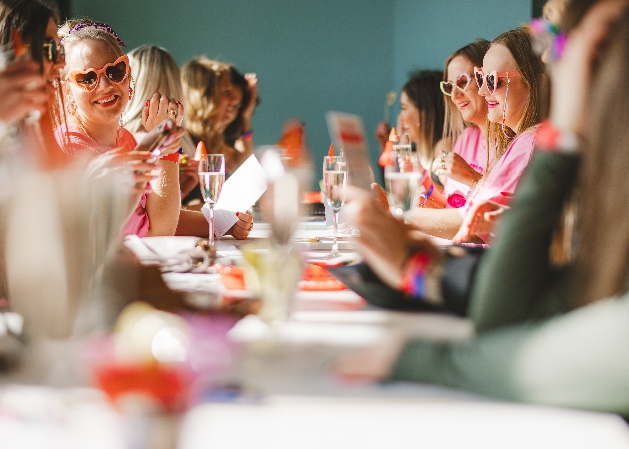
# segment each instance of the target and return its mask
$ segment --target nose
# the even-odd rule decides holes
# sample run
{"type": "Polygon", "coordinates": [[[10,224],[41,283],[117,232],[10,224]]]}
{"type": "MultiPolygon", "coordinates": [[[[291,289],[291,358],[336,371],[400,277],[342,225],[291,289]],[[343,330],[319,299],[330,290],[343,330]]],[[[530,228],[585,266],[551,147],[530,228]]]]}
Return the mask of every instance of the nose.
{"type": "Polygon", "coordinates": [[[486,80],[483,80],[483,83],[481,87],[479,88],[478,93],[478,94],[482,96],[486,96],[491,95],[487,87],[487,83],[486,80]]]}
{"type": "Polygon", "coordinates": [[[464,93],[458,87],[454,87],[452,93],[451,97],[453,101],[457,100],[457,99],[462,97],[464,93]]]}

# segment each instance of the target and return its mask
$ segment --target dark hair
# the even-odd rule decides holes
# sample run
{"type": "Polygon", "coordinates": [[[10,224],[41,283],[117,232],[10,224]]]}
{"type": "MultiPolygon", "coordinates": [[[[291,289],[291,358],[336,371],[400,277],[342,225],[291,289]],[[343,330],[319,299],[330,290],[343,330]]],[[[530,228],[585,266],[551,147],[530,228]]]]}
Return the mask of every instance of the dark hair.
{"type": "Polygon", "coordinates": [[[412,74],[402,90],[420,113],[420,124],[419,128],[420,142],[416,142],[418,152],[422,159],[434,159],[433,151],[436,144],[440,139],[443,131],[445,112],[445,103],[441,92],[439,86],[442,76],[441,72],[435,71],[423,71],[412,74]]]}
{"type": "Polygon", "coordinates": [[[58,14],[54,10],[47,7],[35,0],[0,0],[0,46],[12,43],[12,34],[13,30],[17,30],[24,42],[30,46],[31,57],[38,62],[42,62],[43,56],[43,46],[49,19],[52,18],[56,23],[58,20],[58,14]]]}
{"type": "Polygon", "coordinates": [[[237,116],[227,127],[224,131],[223,134],[225,141],[228,145],[233,147],[236,140],[240,137],[244,130],[244,123],[242,115],[243,108],[250,103],[250,94],[247,81],[243,75],[233,66],[230,66],[230,77],[232,85],[240,90],[242,94],[242,97],[239,110],[237,116]]]}
{"type": "MultiPolygon", "coordinates": [[[[443,80],[447,82],[447,70],[449,65],[455,57],[461,56],[477,67],[482,67],[484,57],[491,44],[488,40],[482,39],[477,39],[471,43],[457,50],[449,56],[445,62],[443,76],[443,80]]],[[[454,142],[462,132],[465,126],[461,113],[454,107],[451,101],[445,101],[445,115],[443,135],[454,142]]],[[[475,83],[472,79],[471,83],[475,83]]],[[[472,77],[475,75],[471,73],[472,77]]]]}

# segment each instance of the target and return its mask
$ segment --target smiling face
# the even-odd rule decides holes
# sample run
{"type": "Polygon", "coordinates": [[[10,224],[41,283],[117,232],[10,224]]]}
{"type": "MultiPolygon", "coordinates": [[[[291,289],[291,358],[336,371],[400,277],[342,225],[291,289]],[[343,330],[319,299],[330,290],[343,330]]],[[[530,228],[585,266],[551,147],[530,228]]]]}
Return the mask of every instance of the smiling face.
{"type": "Polygon", "coordinates": [[[398,127],[400,128],[398,131],[400,135],[408,134],[411,142],[419,142],[419,136],[420,116],[419,111],[415,106],[406,93],[403,90],[400,97],[400,112],[398,116],[398,127]]]}
{"type": "Polygon", "coordinates": [[[219,102],[217,115],[218,123],[217,127],[220,132],[223,132],[228,125],[237,117],[239,107],[242,96],[242,92],[231,83],[229,72],[222,75],[220,82],[220,102],[219,102]]]}
{"type": "MultiPolygon", "coordinates": [[[[120,83],[115,83],[109,80],[107,76],[101,75],[97,85],[92,91],[86,90],[69,81],[67,83],[77,107],[77,114],[85,126],[90,129],[94,126],[99,126],[117,124],[128,101],[130,81],[129,75],[120,83]]],[[[106,64],[113,63],[121,56],[108,43],[100,40],[85,39],[71,46],[66,56],[66,72],[71,72],[75,70],[84,71],[91,69],[102,69],[106,64]]]]}
{"type": "Polygon", "coordinates": [[[460,55],[452,59],[447,68],[447,77],[449,81],[454,83],[459,76],[464,73],[470,75],[470,83],[465,91],[455,88],[450,99],[461,113],[465,121],[472,123],[480,127],[484,127],[487,115],[487,108],[486,103],[483,97],[479,95],[474,79],[474,65],[464,57],[460,55]]]}
{"type": "MultiPolygon", "coordinates": [[[[525,110],[529,97],[530,89],[521,76],[510,77],[505,123],[510,128],[516,132],[518,131],[518,124],[525,110]]],[[[495,70],[500,75],[506,72],[517,74],[517,65],[510,51],[504,46],[500,44],[493,44],[486,54],[483,60],[483,72],[487,74],[495,70]]],[[[479,90],[479,94],[484,97],[488,108],[488,118],[491,122],[502,123],[502,117],[505,98],[507,91],[507,77],[499,77],[496,83],[496,88],[492,95],[489,92],[485,81],[479,90]]]]}

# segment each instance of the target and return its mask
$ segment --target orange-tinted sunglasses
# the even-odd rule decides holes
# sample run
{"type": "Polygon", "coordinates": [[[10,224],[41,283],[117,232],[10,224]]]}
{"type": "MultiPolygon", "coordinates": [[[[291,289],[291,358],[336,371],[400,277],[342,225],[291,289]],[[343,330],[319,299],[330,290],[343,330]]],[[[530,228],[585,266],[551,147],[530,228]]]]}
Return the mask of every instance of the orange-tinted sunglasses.
{"type": "Polygon", "coordinates": [[[68,73],[66,77],[67,80],[71,81],[79,87],[85,90],[90,91],[94,90],[100,83],[100,77],[103,73],[107,78],[110,81],[117,84],[122,83],[128,77],[130,68],[128,56],[124,55],[113,62],[106,64],[103,68],[99,69],[91,68],[83,71],[79,70],[75,70],[68,73]]]}

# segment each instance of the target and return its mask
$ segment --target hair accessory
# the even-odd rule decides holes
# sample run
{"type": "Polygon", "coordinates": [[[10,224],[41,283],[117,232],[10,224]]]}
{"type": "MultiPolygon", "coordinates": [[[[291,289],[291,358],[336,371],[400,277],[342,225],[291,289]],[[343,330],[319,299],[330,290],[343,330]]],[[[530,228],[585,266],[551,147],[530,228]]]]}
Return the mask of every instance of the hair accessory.
{"type": "Polygon", "coordinates": [[[542,18],[536,18],[530,22],[529,27],[533,40],[533,48],[536,53],[541,54],[550,46],[552,59],[557,60],[561,58],[567,42],[567,35],[557,26],[542,18]]]}
{"type": "Polygon", "coordinates": [[[100,29],[104,31],[114,37],[120,46],[126,46],[114,30],[108,24],[99,22],[95,22],[93,23],[85,23],[79,24],[70,29],[68,36],[82,29],[89,27],[100,29]]]}

